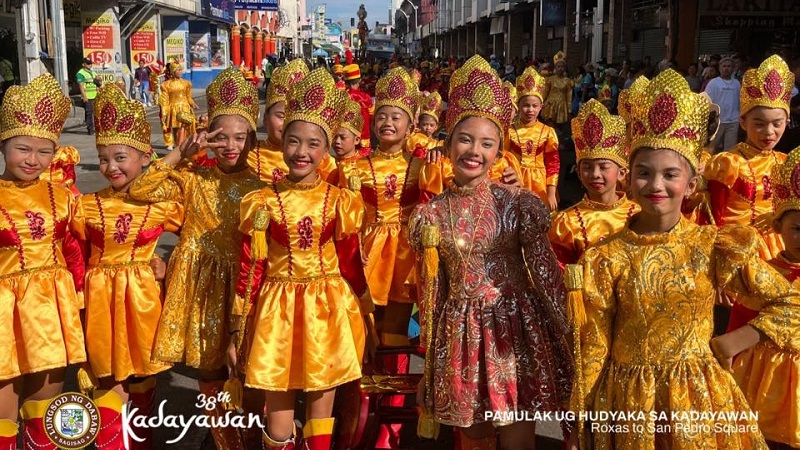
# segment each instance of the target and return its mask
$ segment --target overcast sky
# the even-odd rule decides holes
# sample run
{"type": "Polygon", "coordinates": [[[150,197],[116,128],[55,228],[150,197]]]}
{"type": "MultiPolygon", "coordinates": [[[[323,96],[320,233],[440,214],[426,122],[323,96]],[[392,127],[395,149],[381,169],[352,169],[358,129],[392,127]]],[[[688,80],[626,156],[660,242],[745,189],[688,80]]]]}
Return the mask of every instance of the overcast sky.
{"type": "Polygon", "coordinates": [[[389,10],[392,0],[307,0],[307,13],[311,14],[315,6],[322,3],[326,4],[326,17],[332,19],[333,22],[341,22],[345,29],[349,28],[351,16],[358,22],[356,14],[360,5],[363,3],[368,13],[367,20],[370,29],[374,28],[375,20],[385,24],[389,18],[389,10]]]}

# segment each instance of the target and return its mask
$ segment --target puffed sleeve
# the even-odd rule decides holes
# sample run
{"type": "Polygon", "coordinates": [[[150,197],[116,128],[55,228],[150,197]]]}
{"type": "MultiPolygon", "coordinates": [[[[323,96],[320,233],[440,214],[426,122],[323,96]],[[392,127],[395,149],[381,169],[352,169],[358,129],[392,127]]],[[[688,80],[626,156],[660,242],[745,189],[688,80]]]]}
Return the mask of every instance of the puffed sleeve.
{"type": "Polygon", "coordinates": [[[138,177],[131,186],[129,190],[129,195],[136,200],[153,203],[159,202],[170,201],[183,203],[186,195],[189,181],[195,174],[191,171],[178,171],[158,160],[153,162],[149,170],[138,177]]]}
{"type": "Polygon", "coordinates": [[[547,132],[545,140],[541,145],[545,146],[543,154],[546,174],[546,186],[557,186],[560,168],[560,156],[558,150],[558,139],[554,129],[551,127],[547,127],[547,132]]]}
{"type": "Polygon", "coordinates": [[[724,225],[725,213],[730,197],[731,193],[734,189],[738,191],[746,198],[752,198],[755,193],[756,188],[754,184],[740,179],[739,174],[739,169],[740,157],[729,152],[723,152],[713,156],[705,167],[703,174],[707,182],[707,187],[710,198],[711,210],[715,221],[718,226],[724,225]]]}
{"type": "Polygon", "coordinates": [[[739,294],[737,300],[746,307],[758,312],[758,316],[748,323],[756,328],[782,349],[796,352],[800,350],[800,293],[792,289],[790,282],[766,262],[759,257],[758,249],[760,244],[760,238],[756,230],[750,227],[737,225],[729,225],[720,229],[717,235],[715,246],[715,270],[718,282],[721,287],[739,294]]]}
{"type": "MultiPolygon", "coordinates": [[[[503,151],[503,153],[490,170],[489,178],[493,181],[500,183],[502,182],[502,175],[506,167],[509,167],[513,170],[517,177],[520,177],[522,172],[520,163],[518,158],[512,151],[503,151]]],[[[506,140],[510,142],[510,139],[506,140]]]]}
{"type": "Polygon", "coordinates": [[[422,194],[421,203],[426,203],[436,196],[442,193],[453,177],[452,169],[452,165],[449,159],[442,157],[435,163],[431,163],[425,162],[420,172],[420,178],[419,183],[422,194]]]}
{"type": "Polygon", "coordinates": [[[166,202],[165,206],[166,210],[165,214],[164,231],[174,233],[178,233],[182,226],[183,226],[185,210],[182,204],[178,202],[166,202]]]}
{"type": "Polygon", "coordinates": [[[359,233],[363,226],[365,218],[365,205],[362,197],[360,191],[352,191],[348,189],[341,189],[336,204],[336,225],[335,240],[344,240],[347,236],[359,233]]]}
{"type": "Polygon", "coordinates": [[[571,329],[567,322],[565,303],[566,294],[563,276],[547,236],[550,225],[549,212],[542,201],[528,190],[518,189],[518,215],[519,237],[532,288],[536,295],[537,300],[534,305],[543,326],[548,332],[548,344],[553,347],[553,354],[562,356],[554,363],[555,378],[560,404],[565,405],[570,397],[574,367],[568,342],[571,329]]]}
{"type": "Polygon", "coordinates": [[[551,243],[560,267],[563,269],[565,265],[577,262],[577,253],[575,247],[575,237],[569,224],[569,209],[558,213],[553,220],[553,222],[548,234],[548,237],[551,243]]]}

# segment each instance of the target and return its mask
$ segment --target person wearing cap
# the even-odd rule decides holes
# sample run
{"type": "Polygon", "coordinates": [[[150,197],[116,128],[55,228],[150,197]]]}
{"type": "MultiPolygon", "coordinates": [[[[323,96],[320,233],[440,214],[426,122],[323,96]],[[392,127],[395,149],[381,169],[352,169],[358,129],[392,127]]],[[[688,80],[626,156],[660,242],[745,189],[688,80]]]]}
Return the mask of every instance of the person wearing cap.
{"type": "Polygon", "coordinates": [[[489,64],[492,69],[494,69],[497,73],[499,75],[501,68],[501,64],[498,62],[495,54],[491,54],[490,56],[490,60],[489,64]]]}
{"type": "Polygon", "coordinates": [[[371,147],[371,140],[370,131],[371,117],[374,110],[371,96],[360,89],[361,73],[359,65],[353,62],[351,50],[347,50],[346,55],[347,64],[344,68],[344,76],[350,98],[358,103],[361,107],[361,112],[364,122],[360,138],[362,147],[371,147]]]}
{"type": "Polygon", "coordinates": [[[509,64],[505,66],[504,76],[503,74],[502,79],[502,81],[508,81],[512,83],[516,83],[516,78],[515,69],[513,65],[509,64]]]}
{"type": "Polygon", "coordinates": [[[88,58],[84,58],[82,62],[82,67],[77,73],[76,78],[84,105],[85,115],[85,122],[89,136],[94,134],[94,116],[93,112],[94,102],[98,92],[98,88],[102,83],[97,73],[92,70],[92,60],[88,58]]]}
{"type": "Polygon", "coordinates": [[[344,69],[340,62],[340,58],[339,55],[335,55],[334,60],[334,65],[332,66],[332,70],[337,89],[346,90],[346,84],[344,81],[344,69]]]}
{"type": "Polygon", "coordinates": [[[616,69],[612,68],[607,68],[604,73],[604,77],[602,85],[598,93],[598,99],[612,114],[616,112],[617,108],[617,102],[619,91],[616,81],[618,73],[616,69]]]}

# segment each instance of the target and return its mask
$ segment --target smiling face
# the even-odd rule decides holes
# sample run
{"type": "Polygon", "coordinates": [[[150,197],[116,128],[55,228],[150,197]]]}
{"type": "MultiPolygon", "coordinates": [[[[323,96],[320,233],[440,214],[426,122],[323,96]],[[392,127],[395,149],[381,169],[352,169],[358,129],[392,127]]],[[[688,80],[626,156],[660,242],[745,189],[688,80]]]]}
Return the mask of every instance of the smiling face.
{"type": "Polygon", "coordinates": [[[762,107],[760,106],[749,110],[746,115],[740,119],[740,126],[746,131],[748,144],[761,150],[772,149],[776,146],[786,129],[787,125],[787,117],[786,113],[783,109],[762,107]]]}
{"type": "Polygon", "coordinates": [[[607,159],[582,159],[579,164],[579,176],[582,183],[589,192],[590,197],[599,197],[616,190],[617,183],[619,179],[624,177],[625,170],[612,161],[607,159]]]}
{"type": "Polygon", "coordinates": [[[411,121],[408,115],[403,109],[393,106],[382,106],[375,114],[373,122],[373,130],[378,137],[380,143],[386,146],[391,146],[401,144],[407,137],[411,130],[411,121]]]}
{"type": "Polygon", "coordinates": [[[635,200],[642,206],[642,213],[654,218],[659,217],[664,218],[668,221],[673,220],[675,224],[680,220],[681,212],[681,205],[684,199],[693,193],[697,184],[697,180],[687,160],[681,155],[673,150],[663,149],[642,148],[637,150],[631,163],[631,190],[635,200]]]}
{"type": "Polygon", "coordinates": [[[265,112],[263,121],[263,125],[267,133],[268,141],[275,145],[280,145],[282,138],[283,126],[285,115],[285,102],[281,101],[274,104],[268,109],[265,112]]]}
{"type": "Polygon", "coordinates": [[[536,121],[541,110],[542,106],[542,100],[535,96],[529,95],[520,99],[518,103],[519,109],[519,115],[524,124],[530,124],[536,121]]]}
{"type": "Polygon", "coordinates": [[[210,125],[210,131],[222,130],[212,140],[216,143],[225,145],[213,150],[217,161],[218,167],[224,172],[230,172],[242,169],[246,166],[247,153],[255,143],[255,135],[246,119],[237,115],[223,115],[215,118],[210,125]]]}
{"type": "Polygon", "coordinates": [[[114,144],[112,145],[98,146],[99,169],[102,175],[108,180],[115,191],[122,192],[127,192],[130,186],[142,172],[142,168],[147,160],[143,153],[129,146],[121,144],[114,144]]]}
{"type": "Polygon", "coordinates": [[[316,170],[322,159],[328,153],[328,143],[326,134],[320,126],[307,122],[296,120],[290,123],[284,131],[283,146],[283,157],[289,169],[288,179],[296,183],[310,183],[315,181],[317,176],[316,170]]]}
{"type": "Polygon", "coordinates": [[[47,139],[29,136],[18,136],[7,139],[3,143],[3,152],[5,163],[5,170],[1,178],[10,181],[32,181],[38,179],[42,172],[48,168],[55,154],[55,144],[51,141],[47,139]]]}
{"type": "Polygon", "coordinates": [[[458,123],[451,134],[448,143],[449,156],[453,164],[454,179],[459,186],[472,186],[476,185],[485,179],[490,168],[494,165],[500,151],[501,137],[497,126],[491,120],[480,117],[469,117],[458,123]]]}

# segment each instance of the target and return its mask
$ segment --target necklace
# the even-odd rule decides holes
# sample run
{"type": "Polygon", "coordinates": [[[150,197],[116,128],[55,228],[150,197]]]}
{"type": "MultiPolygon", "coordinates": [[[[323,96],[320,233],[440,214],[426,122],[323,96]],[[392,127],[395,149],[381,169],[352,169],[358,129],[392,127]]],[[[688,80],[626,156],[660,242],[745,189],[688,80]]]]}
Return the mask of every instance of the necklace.
{"type": "MultiPolygon", "coordinates": [[[[467,245],[465,241],[462,237],[455,238],[457,236],[453,218],[454,213],[451,201],[452,194],[447,199],[449,214],[451,234],[453,236],[455,247],[461,261],[462,276],[462,280],[466,278],[467,268],[469,262],[475,245],[475,240],[480,221],[484,216],[485,211],[490,201],[489,199],[485,199],[478,216],[474,223],[474,227],[470,241],[466,259],[465,259],[460,247],[467,245]]],[[[488,195],[492,195],[490,191],[488,195]]]]}

